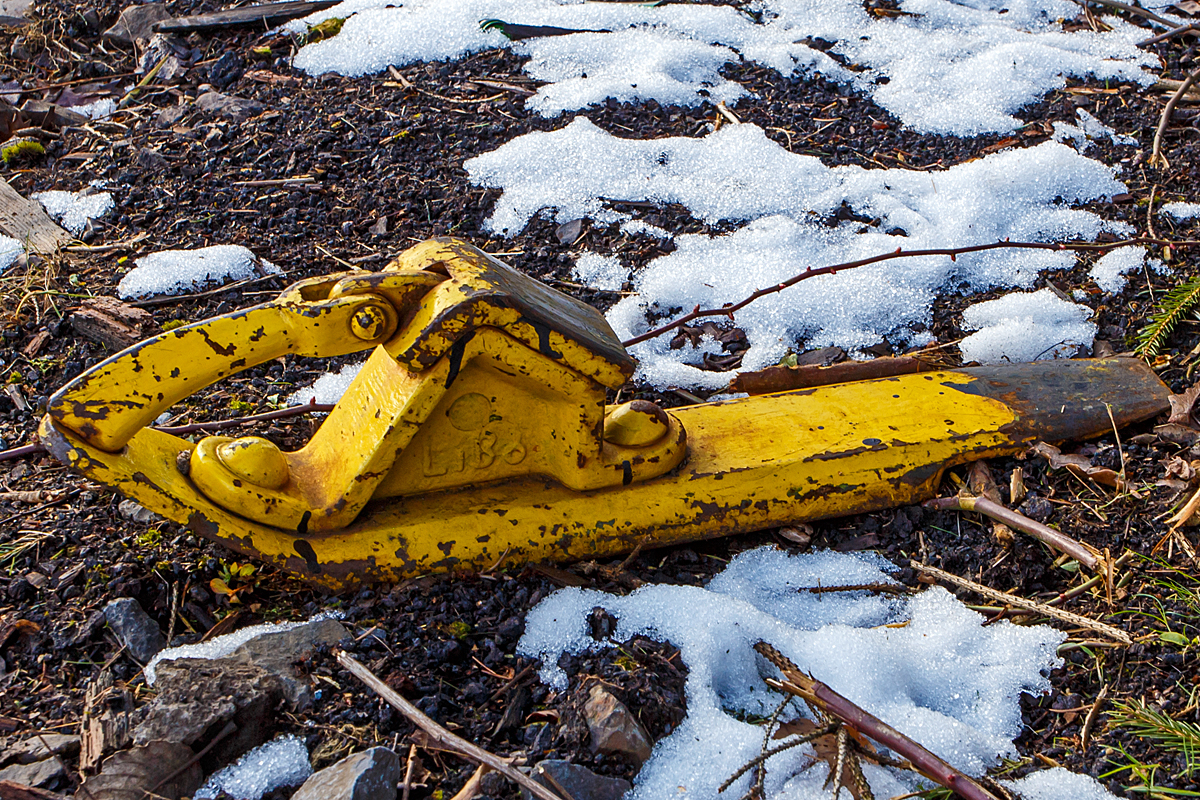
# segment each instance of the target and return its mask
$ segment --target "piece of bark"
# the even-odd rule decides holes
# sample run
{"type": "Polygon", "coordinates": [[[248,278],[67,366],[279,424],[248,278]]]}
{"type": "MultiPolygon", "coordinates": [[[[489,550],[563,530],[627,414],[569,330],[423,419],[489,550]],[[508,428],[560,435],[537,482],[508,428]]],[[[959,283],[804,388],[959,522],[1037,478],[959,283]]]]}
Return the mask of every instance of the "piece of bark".
{"type": "Polygon", "coordinates": [[[0,232],[21,242],[29,252],[52,253],[72,240],[72,236],[53,221],[38,202],[27,199],[14,190],[6,180],[0,179],[0,232]]]}
{"type": "Polygon", "coordinates": [[[148,312],[110,297],[95,297],[87,300],[70,316],[70,324],[77,333],[116,350],[121,350],[146,338],[153,325],[153,316],[148,312]]]}
{"type": "Polygon", "coordinates": [[[916,358],[910,357],[883,357],[864,362],[849,361],[827,366],[802,366],[796,367],[776,366],[753,372],[741,373],[730,382],[729,390],[756,395],[901,375],[933,370],[932,366],[916,358]]]}
{"type": "Polygon", "coordinates": [[[0,800],[68,800],[63,795],[47,790],[34,787],[25,786],[9,780],[0,780],[0,800]]]}
{"type": "Polygon", "coordinates": [[[106,671],[88,685],[85,695],[84,711],[81,726],[80,771],[87,773],[94,771],[106,756],[128,746],[131,742],[131,713],[133,708],[132,697],[126,689],[115,687],[111,671],[106,671]]]}
{"type": "Polygon", "coordinates": [[[182,34],[247,26],[262,26],[267,30],[288,21],[330,8],[341,0],[310,0],[306,2],[289,2],[269,3],[183,17],[178,17],[155,23],[153,27],[157,32],[182,34]]]}

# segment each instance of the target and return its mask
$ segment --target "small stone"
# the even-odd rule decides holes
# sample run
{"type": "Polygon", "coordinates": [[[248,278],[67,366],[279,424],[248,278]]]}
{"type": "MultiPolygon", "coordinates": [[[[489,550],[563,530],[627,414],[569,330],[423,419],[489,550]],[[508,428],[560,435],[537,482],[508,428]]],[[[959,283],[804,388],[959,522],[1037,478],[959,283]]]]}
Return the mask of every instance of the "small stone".
{"type": "Polygon", "coordinates": [[[180,122],[188,110],[188,106],[184,105],[175,105],[163,109],[155,113],[153,118],[155,126],[161,128],[172,128],[180,122]]]}
{"type": "Polygon", "coordinates": [[[242,77],[244,70],[244,64],[241,58],[235,51],[230,50],[223,53],[209,69],[208,80],[214,86],[220,89],[227,87],[242,77]]]}
{"type": "Polygon", "coordinates": [[[172,18],[171,14],[162,3],[147,3],[149,4],[131,6],[122,10],[117,22],[103,34],[107,38],[126,43],[133,44],[137,39],[148,40],[153,34],[153,24],[172,18]]]}
{"type": "MultiPolygon", "coordinates": [[[[536,766],[531,774],[532,779],[554,791],[558,791],[555,782],[575,800],[620,800],[632,787],[631,783],[623,779],[598,775],[585,767],[562,760],[549,759],[541,762],[536,766]],[[547,779],[546,774],[552,777],[553,781],[547,779]]],[[[521,788],[522,800],[528,800],[532,797],[528,790],[521,788]]]]}
{"type": "Polygon", "coordinates": [[[0,756],[0,763],[12,763],[29,764],[55,755],[72,754],[78,751],[80,746],[80,736],[52,733],[41,733],[25,740],[7,749],[0,756]]]}
{"type": "MultiPolygon", "coordinates": [[[[164,518],[129,499],[118,502],[118,512],[120,516],[128,520],[139,523],[146,523],[160,521],[164,518]]],[[[143,153],[155,155],[165,165],[166,159],[156,152],[146,149],[139,151],[137,158],[139,165],[146,169],[151,168],[143,163],[143,153]]]]}
{"type": "Polygon", "coordinates": [[[126,597],[110,601],[105,608],[105,617],[121,644],[127,647],[131,656],[140,663],[144,664],[167,645],[157,623],[150,618],[135,599],[126,597]]]}
{"type": "Polygon", "coordinates": [[[293,796],[291,800],[394,800],[397,794],[397,785],[402,778],[404,772],[400,757],[390,749],[383,747],[376,747],[350,756],[335,764],[312,775],[293,796]]]}
{"type": "Polygon", "coordinates": [[[270,738],[283,691],[279,678],[258,666],[222,659],[196,659],[185,658],[159,662],[156,668],[155,698],[142,709],[142,718],[133,731],[134,744],[143,745],[158,740],[191,745],[204,742],[228,722],[237,722],[236,732],[222,740],[200,761],[205,772],[212,772],[270,738]]]}
{"type": "Polygon", "coordinates": [[[46,759],[28,764],[16,764],[0,770],[0,780],[12,781],[18,784],[31,787],[46,787],[61,778],[65,777],[66,773],[61,760],[56,757],[46,759]]]}
{"type": "Polygon", "coordinates": [[[196,101],[197,106],[206,113],[235,120],[243,120],[260,113],[265,109],[262,104],[254,100],[224,94],[214,91],[210,91],[199,96],[196,101]]]}
{"type": "Polygon", "coordinates": [[[1046,499],[1036,494],[1031,493],[1019,509],[1022,514],[1036,521],[1044,523],[1052,517],[1053,513],[1053,505],[1046,499]]]}
{"type": "Polygon", "coordinates": [[[338,620],[323,617],[284,631],[264,634],[248,641],[233,651],[227,658],[232,661],[254,665],[276,676],[282,684],[286,698],[296,710],[302,710],[311,703],[311,692],[307,682],[298,678],[293,663],[309,658],[319,646],[336,644],[351,634],[338,620]]]}
{"type": "Polygon", "coordinates": [[[590,731],[593,751],[609,755],[621,755],[639,766],[649,758],[652,749],[649,737],[640,724],[625,705],[603,686],[597,685],[592,687],[584,707],[584,714],[590,731]]]}

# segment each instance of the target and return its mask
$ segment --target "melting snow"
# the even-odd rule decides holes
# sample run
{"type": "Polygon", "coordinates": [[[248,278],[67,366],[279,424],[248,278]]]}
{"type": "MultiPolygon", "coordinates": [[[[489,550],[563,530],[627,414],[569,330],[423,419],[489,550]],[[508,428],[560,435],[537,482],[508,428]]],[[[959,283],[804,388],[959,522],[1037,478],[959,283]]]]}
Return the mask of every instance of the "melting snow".
{"type": "Polygon", "coordinates": [[[1160,213],[1173,218],[1179,221],[1188,221],[1200,217],[1200,203],[1172,202],[1163,205],[1160,209],[1160,213]]]}
{"type": "Polygon", "coordinates": [[[20,241],[8,236],[0,235],[0,274],[6,270],[19,259],[25,251],[20,241]]]}
{"type": "Polygon", "coordinates": [[[1048,288],[1031,293],[1020,292],[970,306],[963,313],[962,328],[977,331],[960,342],[960,348],[964,362],[977,361],[983,364],[997,364],[1007,362],[1027,362],[1075,355],[1079,345],[1090,345],[1096,333],[1096,325],[1089,321],[1092,312],[1089,307],[1063,300],[1048,288]]]}
{"type": "Polygon", "coordinates": [[[136,266],[122,278],[117,288],[119,296],[125,299],[177,294],[200,289],[212,283],[249,278],[258,273],[280,274],[281,270],[244,247],[236,245],[218,245],[192,250],[171,250],[154,253],[136,260],[136,266]]]}
{"type": "MultiPolygon", "coordinates": [[[[790,153],[753,125],[729,125],[702,138],[620,139],[579,117],[560,131],[529,133],[464,164],[474,183],[503,190],[488,224],[494,231],[516,235],[536,213],[550,213],[559,223],[585,216],[602,223],[625,222],[629,215],[613,210],[605,199],[681,204],[703,222],[734,221],[747,223],[727,236],[687,235],[676,237],[676,251],[651,262],[633,277],[634,294],[611,308],[607,319],[622,340],[648,329],[647,313],[673,308],[718,307],[805,270],[904,249],[956,247],[1008,239],[1038,241],[1094,237],[1105,230],[1123,235],[1132,229],[1070,206],[1124,192],[1111,169],[1057,142],[1001,153],[939,171],[825,166],[818,158],[790,153]],[[825,222],[844,206],[875,223],[844,222],[832,228],[825,222]]],[[[801,339],[809,348],[836,344],[847,349],[869,347],[884,338],[918,343],[931,319],[932,301],[946,287],[974,291],[1000,287],[1029,288],[1041,270],[1072,267],[1076,257],[1070,252],[998,250],[969,255],[896,260],[814,279],[762,299],[736,315],[751,344],[741,368],[758,369],[774,363],[801,339]]],[[[655,384],[716,389],[728,383],[729,374],[705,371],[682,362],[693,359],[687,348],[671,351],[666,336],[630,348],[639,363],[638,379],[655,384]]],[[[577,268],[579,278],[610,281],[618,268],[588,255],[577,268]]],[[[1054,337],[1075,340],[1082,329],[1077,326],[1054,337]]]]}
{"type": "Polygon", "coordinates": [[[233,764],[213,774],[194,796],[195,800],[213,800],[224,792],[236,800],[258,800],[269,791],[286,786],[293,786],[303,783],[313,772],[303,739],[294,735],[284,735],[276,738],[246,753],[233,764]]]}
{"type": "Polygon", "coordinates": [[[365,362],[347,364],[336,373],[326,373],[319,377],[310,387],[296,391],[287,398],[288,405],[304,405],[312,403],[321,404],[334,404],[340,399],[360,370],[365,362]]]}
{"type": "Polygon", "coordinates": [[[89,220],[101,218],[114,208],[113,196],[107,192],[101,192],[90,188],[79,192],[71,192],[55,190],[33,194],[31,198],[41,203],[49,215],[58,221],[66,230],[75,235],[83,233],[89,220]]]}
{"type": "Polygon", "coordinates": [[[1070,140],[1079,152],[1086,152],[1092,143],[1106,138],[1119,145],[1137,145],[1136,137],[1117,133],[1113,128],[1106,125],[1084,109],[1080,108],[1076,110],[1078,125],[1060,122],[1053,122],[1054,133],[1052,137],[1054,141],[1063,142],[1070,140]]]}
{"type": "Polygon", "coordinates": [[[1124,288],[1126,281],[1125,274],[1141,268],[1145,260],[1145,248],[1134,246],[1127,246],[1111,251],[1098,259],[1090,271],[1090,276],[1103,291],[1110,293],[1120,292],[1124,288]]]}
{"type": "MultiPolygon", "coordinates": [[[[749,786],[749,775],[719,796],[717,786],[760,751],[763,729],[738,718],[769,716],[781,698],[762,683],[774,670],[751,649],[757,641],[768,641],[801,668],[969,774],[979,774],[1016,750],[1011,741],[1021,730],[1020,693],[1042,693],[1050,687],[1045,675],[1061,663],[1055,652],[1065,635],[1047,626],[983,625],[984,619],[940,587],[900,598],[858,592],[815,594],[799,591],[803,587],[894,582],[887,573],[896,568],[877,555],[824,552],[791,556],[769,546],[738,555],[707,587],[648,585],[623,598],[595,590],[565,589],[554,593],[529,613],[518,652],[542,660],[541,680],[562,691],[569,680],[557,664],[561,655],[615,646],[638,634],[674,644],[688,670],[686,689],[687,719],[657,745],[639,774],[629,800],[658,800],[669,796],[706,800],[741,796],[749,786]],[[619,623],[611,641],[597,642],[589,635],[588,616],[598,606],[615,615],[619,623]]],[[[792,800],[827,799],[826,767],[805,768],[812,750],[804,746],[775,757],[768,763],[767,797],[792,800]]],[[[891,797],[916,790],[914,776],[863,764],[876,797],[891,797]]],[[[1071,797],[1110,798],[1089,778],[1064,773],[1085,792],[1071,797]]],[[[1031,800],[1053,795],[1036,793],[1056,778],[1026,778],[1031,800]]]]}
{"type": "Polygon", "coordinates": [[[1021,123],[1012,114],[1074,76],[1149,84],[1156,58],[1134,46],[1145,31],[1121,20],[1107,17],[1111,32],[1064,32],[1058,20],[1075,17],[1079,9],[1067,0],[1022,0],[1013,3],[943,0],[903,0],[903,17],[873,19],[858,0],[764,0],[755,7],[758,19],[727,6],[675,4],[652,9],[635,4],[560,2],[553,0],[414,0],[389,9],[390,0],[350,0],[285,27],[298,33],[326,18],[348,18],[338,36],[302,47],[293,64],[313,75],[331,71],[354,76],[380,72],[388,66],[457,58],[487,49],[508,47],[531,57],[527,70],[535,79],[550,81],[528,102],[547,117],[601,102],[607,97],[689,105],[739,99],[747,90],[718,75],[720,66],[745,60],[769,67],[786,76],[820,73],[851,86],[918,130],[964,136],[1015,129],[1021,123]],[[511,43],[497,30],[482,31],[479,22],[490,17],[517,24],[558,26],[590,32],[511,43]],[[818,38],[834,43],[827,54],[804,43],[818,38]]]}

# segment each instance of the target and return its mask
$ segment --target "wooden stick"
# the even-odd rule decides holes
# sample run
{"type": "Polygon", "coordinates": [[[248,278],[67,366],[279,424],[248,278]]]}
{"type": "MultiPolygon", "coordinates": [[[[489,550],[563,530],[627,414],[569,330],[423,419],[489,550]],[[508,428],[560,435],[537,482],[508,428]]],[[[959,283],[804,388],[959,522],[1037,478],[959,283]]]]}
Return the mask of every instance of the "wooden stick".
{"type": "Polygon", "coordinates": [[[1165,107],[1154,136],[1152,150],[1149,162],[1150,166],[1158,166],[1160,162],[1164,169],[1169,169],[1169,163],[1161,154],[1162,139],[1169,124],[1175,108],[1180,100],[1192,85],[1200,76],[1200,67],[1189,74],[1169,99],[1165,107]]]}
{"type": "Polygon", "coordinates": [[[1156,36],[1138,42],[1136,46],[1141,47],[1149,46],[1171,38],[1197,30],[1198,28],[1197,23],[1190,23],[1172,29],[1156,36]]]}
{"type": "MultiPolygon", "coordinates": [[[[487,772],[489,768],[485,765],[480,764],[459,792],[455,794],[451,800],[472,800],[481,792],[481,779],[487,772]]],[[[407,800],[408,796],[408,785],[406,776],[405,790],[403,800],[407,800]]]]}
{"type": "Polygon", "coordinates": [[[910,560],[909,564],[913,569],[969,590],[995,601],[1034,611],[1069,624],[1080,626],[1103,634],[1126,646],[1133,644],[1129,635],[1116,628],[1095,620],[1018,596],[1005,593],[960,577],[940,569],[910,560]]]}
{"type": "Polygon", "coordinates": [[[262,421],[269,421],[293,417],[308,413],[318,413],[329,412],[334,408],[334,404],[319,404],[309,403],[232,419],[176,426],[156,427],[156,430],[173,435],[185,435],[196,433],[214,431],[262,421]]]}
{"type": "Polygon", "coordinates": [[[872,739],[907,759],[919,773],[956,793],[965,800],[998,800],[995,795],[971,778],[953,767],[917,742],[901,733],[821,682],[813,679],[766,642],[759,642],[754,649],[783,672],[784,680],[766,679],[766,683],[773,688],[798,697],[842,721],[851,728],[872,739]]]}
{"type": "MultiPolygon", "coordinates": [[[[401,800],[409,800],[411,788],[411,783],[415,765],[417,746],[414,744],[410,746],[407,758],[405,776],[402,785],[402,793],[401,800]]],[[[471,781],[467,781],[469,786],[471,781]]]]}
{"type": "Polygon", "coordinates": [[[510,765],[504,760],[449,731],[421,712],[418,708],[392,689],[358,661],[343,651],[337,651],[336,656],[337,662],[379,695],[394,708],[399,711],[437,743],[449,750],[499,773],[528,791],[540,800],[564,800],[559,796],[510,765]]]}
{"type": "Polygon", "coordinates": [[[958,495],[953,497],[937,498],[923,503],[923,507],[933,509],[978,512],[1012,528],[1021,531],[1070,556],[1094,572],[1103,562],[1102,556],[1093,548],[989,499],[967,495],[958,495]]]}

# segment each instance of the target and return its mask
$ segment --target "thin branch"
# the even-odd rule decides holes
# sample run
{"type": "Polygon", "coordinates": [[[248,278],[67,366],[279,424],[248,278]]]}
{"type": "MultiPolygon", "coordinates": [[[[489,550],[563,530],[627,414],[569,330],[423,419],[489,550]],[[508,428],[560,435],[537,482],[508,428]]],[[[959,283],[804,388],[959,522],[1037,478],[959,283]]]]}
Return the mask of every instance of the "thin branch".
{"type": "Polygon", "coordinates": [[[1169,99],[1165,107],[1154,136],[1151,156],[1148,163],[1152,166],[1158,166],[1160,162],[1164,169],[1169,168],[1169,163],[1161,154],[1162,139],[1173,115],[1175,107],[1191,86],[1200,76],[1200,67],[1188,75],[1169,99]]]}
{"type": "Polygon", "coordinates": [[[940,569],[910,560],[909,564],[913,569],[966,589],[995,601],[1034,611],[1069,624],[1080,626],[1103,634],[1126,646],[1132,645],[1132,639],[1123,631],[1098,621],[1018,596],[1005,593],[960,577],[940,569]]]}
{"type": "Polygon", "coordinates": [[[457,736],[424,714],[411,703],[392,689],[358,661],[343,651],[337,651],[336,661],[374,691],[391,706],[406,716],[409,720],[438,744],[478,764],[483,764],[522,787],[539,800],[564,800],[556,794],[513,767],[503,759],[457,736]]]}
{"type": "Polygon", "coordinates": [[[734,313],[762,297],[782,291],[804,280],[825,275],[832,275],[841,271],[899,258],[931,256],[949,256],[953,260],[959,255],[998,249],[1031,249],[1086,252],[1091,251],[1104,251],[1131,245],[1169,245],[1175,247],[1187,247],[1200,245],[1200,241],[1190,240],[1175,242],[1144,237],[1139,237],[1108,243],[1073,243],[1055,242],[1045,243],[1001,241],[993,243],[955,248],[944,248],[906,251],[900,248],[893,252],[859,260],[818,268],[810,268],[776,285],[756,291],[739,302],[725,305],[717,309],[701,309],[698,305],[689,313],[669,323],[626,340],[622,344],[627,347],[655,338],[699,318],[713,316],[724,316],[732,318],[734,313]]]}
{"type": "Polygon", "coordinates": [[[6,450],[0,451],[0,461],[22,458],[47,452],[45,446],[39,443],[33,443],[6,450]]]}
{"type": "Polygon", "coordinates": [[[923,507],[932,509],[977,512],[1025,533],[1039,540],[1053,548],[1072,557],[1090,570],[1095,571],[1103,561],[1102,557],[1092,548],[1022,514],[984,497],[973,497],[969,495],[958,495],[951,497],[934,499],[923,503],[923,507]]]}
{"type": "Polygon", "coordinates": [[[1168,19],[1148,10],[1116,0],[1071,0],[1079,5],[1087,9],[1087,2],[1094,2],[1098,5],[1105,6],[1117,10],[1121,10],[1161,24],[1169,28],[1174,28],[1178,23],[1168,19]]]}
{"type": "Polygon", "coordinates": [[[943,786],[950,789],[966,800],[997,800],[996,796],[965,774],[959,771],[917,742],[906,736],[827,686],[803,672],[793,663],[768,644],[760,641],[754,648],[780,670],[785,680],[767,679],[766,683],[773,688],[799,697],[845,723],[849,727],[909,760],[916,771],[943,786]]]}
{"type": "Polygon", "coordinates": [[[220,430],[252,423],[282,419],[301,415],[307,413],[322,413],[329,412],[334,408],[334,404],[320,404],[311,402],[309,403],[237,418],[177,426],[156,427],[158,431],[173,435],[183,435],[220,430]]]}
{"type": "Polygon", "coordinates": [[[1193,31],[1200,30],[1200,26],[1195,23],[1190,23],[1172,29],[1156,36],[1138,42],[1136,46],[1141,47],[1149,46],[1193,31]]]}

